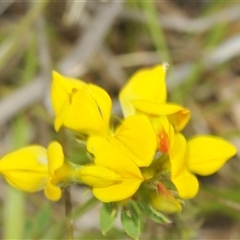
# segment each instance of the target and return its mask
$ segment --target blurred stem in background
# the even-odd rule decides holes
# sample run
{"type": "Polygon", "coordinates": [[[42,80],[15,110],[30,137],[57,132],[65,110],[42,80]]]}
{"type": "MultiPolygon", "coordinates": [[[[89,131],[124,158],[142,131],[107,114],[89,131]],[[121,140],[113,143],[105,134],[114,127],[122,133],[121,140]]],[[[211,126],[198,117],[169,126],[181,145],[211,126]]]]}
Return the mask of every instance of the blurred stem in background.
{"type": "Polygon", "coordinates": [[[170,66],[172,63],[169,51],[167,45],[163,30],[159,23],[158,14],[154,1],[141,1],[139,2],[146,16],[147,20],[147,24],[154,43],[156,49],[162,60],[162,62],[167,62],[170,66]]]}
{"type": "MultiPolygon", "coordinates": [[[[26,205],[25,193],[17,190],[6,184],[6,196],[4,204],[4,210],[3,239],[19,239],[23,238],[23,234],[25,225],[26,205]]],[[[15,120],[12,127],[11,139],[13,140],[13,150],[24,146],[28,141],[28,124],[24,120],[23,116],[19,115],[15,120]]],[[[21,159],[18,160],[21,161],[21,159]]]]}
{"type": "MultiPolygon", "coordinates": [[[[203,75],[206,70],[206,66],[203,60],[204,58],[204,54],[202,54],[202,58],[197,58],[193,61],[192,62],[192,66],[189,70],[184,82],[182,85],[181,89],[179,88],[175,89],[175,90],[171,95],[171,101],[175,101],[181,104],[184,104],[184,98],[185,100],[187,95],[191,94],[191,90],[197,85],[202,78],[203,75]]],[[[211,52],[211,51],[214,47],[215,46],[219,45],[222,40],[223,40],[225,35],[227,31],[227,24],[225,23],[220,23],[212,28],[206,36],[202,45],[203,53],[211,52]]],[[[203,13],[204,15],[211,16],[211,13],[215,11],[225,3],[223,2],[214,2],[210,4],[210,5],[203,13]]],[[[207,84],[210,81],[206,81],[207,84]]]]}
{"type": "MultiPolygon", "coordinates": [[[[65,188],[63,194],[65,205],[65,214],[66,222],[65,220],[66,226],[65,224],[66,231],[65,238],[68,240],[73,240],[74,238],[73,234],[73,230],[72,211],[72,207],[70,191],[70,186],[66,187],[65,188]]],[[[65,129],[61,129],[60,132],[60,142],[63,148],[64,154],[66,156],[68,156],[69,150],[68,146],[68,142],[67,135],[65,129]]]]}
{"type": "Polygon", "coordinates": [[[28,39],[27,37],[23,38],[27,32],[34,22],[45,8],[47,5],[48,1],[46,0],[44,1],[37,1],[35,2],[27,13],[16,26],[15,29],[10,36],[6,38],[4,42],[1,43],[0,52],[0,70],[2,70],[6,65],[11,58],[23,43],[27,41],[28,39]]]}

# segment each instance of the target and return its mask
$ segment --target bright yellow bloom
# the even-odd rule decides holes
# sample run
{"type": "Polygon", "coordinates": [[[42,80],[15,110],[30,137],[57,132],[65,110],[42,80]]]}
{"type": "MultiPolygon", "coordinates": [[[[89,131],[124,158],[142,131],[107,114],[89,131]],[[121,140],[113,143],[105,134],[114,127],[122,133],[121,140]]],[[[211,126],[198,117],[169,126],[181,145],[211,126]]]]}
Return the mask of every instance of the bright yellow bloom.
{"type": "Polygon", "coordinates": [[[93,84],[87,84],[80,80],[69,78],[62,76],[56,72],[53,72],[53,79],[51,89],[51,99],[54,112],[56,117],[54,125],[57,132],[62,125],[72,130],[91,135],[99,134],[100,135],[107,135],[109,131],[109,122],[111,110],[112,103],[110,98],[106,91],[99,87],[93,84]]]}
{"type": "Polygon", "coordinates": [[[143,113],[149,116],[149,117],[166,115],[177,131],[181,131],[185,126],[189,120],[190,116],[189,110],[179,105],[172,103],[166,103],[167,96],[166,83],[165,84],[166,66],[164,65],[158,65],[152,68],[140,70],[133,75],[122,89],[119,95],[119,98],[123,111],[125,117],[133,115],[137,112],[143,113]]]}
{"type": "Polygon", "coordinates": [[[132,159],[125,155],[121,152],[114,148],[109,142],[105,142],[102,146],[103,147],[102,152],[98,153],[95,157],[94,161],[94,165],[85,166],[76,173],[76,178],[82,182],[92,187],[93,195],[98,199],[103,202],[114,202],[124,200],[133,196],[138,189],[140,185],[144,179],[139,169],[132,159]]]}
{"type": "Polygon", "coordinates": [[[61,145],[57,142],[51,142],[47,150],[44,148],[38,145],[29,146],[13,152],[6,155],[0,161],[0,172],[5,178],[9,184],[18,189],[23,191],[30,192],[36,192],[44,189],[46,197],[53,201],[58,201],[61,197],[61,191],[59,185],[67,182],[74,178],[74,171],[72,167],[66,162],[64,162],[64,157],[61,145]]]}
{"type": "Polygon", "coordinates": [[[112,146],[120,152],[132,159],[138,167],[146,167],[150,165],[154,157],[157,146],[157,138],[151,123],[147,117],[143,115],[137,115],[126,118],[122,123],[117,129],[112,137],[104,137],[98,136],[90,137],[87,144],[88,151],[92,153],[96,156],[104,151],[108,151],[106,147],[110,144],[112,146]]]}
{"type": "Polygon", "coordinates": [[[34,192],[42,190],[45,186],[47,181],[48,175],[48,161],[46,155],[46,149],[40,146],[34,145],[33,146],[29,146],[16,151],[10,153],[3,157],[0,161],[0,172],[5,178],[8,183],[12,186],[20,190],[28,192],[34,192]]]}
{"type": "Polygon", "coordinates": [[[110,202],[123,200],[132,196],[138,189],[144,179],[138,167],[146,167],[150,165],[154,157],[157,145],[157,139],[152,125],[147,117],[143,115],[136,115],[125,119],[121,125],[117,129],[112,137],[106,137],[96,136],[90,137],[87,143],[87,147],[88,151],[95,155],[94,166],[87,166],[79,171],[78,179],[93,187],[93,194],[100,200],[104,202],[110,202]],[[99,167],[107,168],[109,170],[104,169],[99,167]]]}
{"type": "Polygon", "coordinates": [[[169,154],[170,161],[172,166],[172,181],[175,185],[181,198],[186,199],[193,198],[197,193],[199,188],[199,184],[195,174],[203,176],[209,175],[214,173],[220,169],[224,164],[229,159],[236,154],[236,147],[227,141],[219,137],[207,136],[209,135],[196,136],[187,142],[182,134],[177,134],[172,148],[169,154]]]}

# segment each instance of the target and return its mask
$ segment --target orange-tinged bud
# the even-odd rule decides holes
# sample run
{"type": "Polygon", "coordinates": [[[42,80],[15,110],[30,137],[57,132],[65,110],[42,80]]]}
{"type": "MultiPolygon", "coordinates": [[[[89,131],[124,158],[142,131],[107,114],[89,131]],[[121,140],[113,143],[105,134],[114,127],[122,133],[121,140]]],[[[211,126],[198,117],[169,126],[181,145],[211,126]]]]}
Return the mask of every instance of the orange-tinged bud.
{"type": "Polygon", "coordinates": [[[180,212],[182,209],[181,205],[177,200],[165,186],[161,183],[159,183],[157,187],[158,188],[158,192],[153,191],[149,191],[149,201],[151,205],[155,210],[168,213],[173,213],[180,212]]]}

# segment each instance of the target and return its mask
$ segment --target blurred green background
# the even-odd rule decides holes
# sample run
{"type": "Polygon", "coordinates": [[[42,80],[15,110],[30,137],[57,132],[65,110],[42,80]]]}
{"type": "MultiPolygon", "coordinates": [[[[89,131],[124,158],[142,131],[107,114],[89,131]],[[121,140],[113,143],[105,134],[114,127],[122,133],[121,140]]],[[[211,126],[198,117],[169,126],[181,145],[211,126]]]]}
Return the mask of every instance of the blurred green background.
{"type": "MultiPolygon", "coordinates": [[[[138,69],[164,62],[169,63],[167,81],[169,93],[169,100],[183,105],[191,110],[192,118],[184,132],[187,137],[197,134],[210,134],[222,136],[240,148],[240,4],[236,1],[182,1],[178,0],[156,1],[80,1],[76,0],[66,1],[19,1],[9,0],[0,2],[0,155],[28,144],[40,144],[46,146],[53,139],[63,141],[63,134],[56,134],[53,128],[53,118],[49,98],[49,88],[51,80],[51,70],[54,69],[65,75],[74,77],[97,84],[106,89],[113,99],[115,113],[121,117],[117,96],[118,91],[132,73],[138,69]]],[[[201,189],[197,197],[185,203],[182,213],[170,216],[172,224],[162,225],[147,221],[140,239],[240,239],[240,160],[238,155],[229,161],[219,172],[209,177],[201,178],[201,189]]],[[[49,202],[42,193],[27,194],[19,192],[9,187],[1,176],[0,181],[0,239],[61,239],[68,238],[66,231],[69,222],[65,217],[65,206],[64,199],[56,203],[49,202]]],[[[99,226],[99,203],[91,199],[91,194],[86,192],[86,188],[74,185],[70,189],[72,205],[74,239],[130,239],[123,232],[119,223],[106,236],[102,236],[99,226]]],[[[83,157],[72,135],[67,133],[67,145],[69,158],[77,161],[83,157]]]]}

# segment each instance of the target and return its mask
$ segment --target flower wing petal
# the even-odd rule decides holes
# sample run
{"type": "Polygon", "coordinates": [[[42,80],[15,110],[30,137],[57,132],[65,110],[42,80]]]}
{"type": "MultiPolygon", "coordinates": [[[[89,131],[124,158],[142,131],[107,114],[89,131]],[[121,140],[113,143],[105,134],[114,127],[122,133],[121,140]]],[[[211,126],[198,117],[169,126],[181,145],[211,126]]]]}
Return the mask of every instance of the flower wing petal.
{"type": "Polygon", "coordinates": [[[189,199],[194,197],[197,195],[199,187],[199,184],[197,179],[195,175],[191,173],[186,169],[179,175],[179,176],[173,179],[172,180],[178,191],[180,198],[185,199],[189,199]]]}
{"type": "Polygon", "coordinates": [[[191,139],[188,143],[189,152],[188,157],[188,169],[192,172],[203,176],[212,174],[219,170],[223,166],[226,161],[236,154],[236,147],[227,141],[219,137],[216,137],[205,135],[201,136],[197,136],[191,139]]]}
{"type": "Polygon", "coordinates": [[[122,153],[122,152],[114,150],[114,148],[111,152],[111,147],[107,148],[107,153],[103,148],[103,152],[96,155],[95,158],[94,163],[98,166],[102,166],[107,168],[117,173],[121,176],[122,179],[138,179],[143,180],[143,177],[137,165],[127,156],[122,153]]]}
{"type": "Polygon", "coordinates": [[[183,172],[187,163],[186,162],[186,156],[187,144],[185,139],[183,135],[179,133],[179,134],[176,135],[175,138],[173,145],[169,153],[169,157],[171,164],[171,171],[172,179],[174,179],[183,172]]]}
{"type": "Polygon", "coordinates": [[[117,183],[107,187],[101,188],[93,188],[93,193],[96,198],[103,202],[114,202],[124,200],[133,196],[138,189],[142,181],[143,180],[137,179],[125,179],[124,181],[117,183]]]}
{"type": "Polygon", "coordinates": [[[62,192],[60,188],[54,184],[52,182],[52,178],[49,178],[46,186],[44,190],[44,193],[47,198],[52,201],[57,201],[61,198],[62,194],[62,192]]]}
{"type": "Polygon", "coordinates": [[[61,167],[63,165],[64,161],[64,156],[62,147],[59,142],[54,141],[50,143],[48,147],[47,152],[49,163],[49,174],[52,176],[54,176],[55,171],[61,167]]]}
{"type": "Polygon", "coordinates": [[[42,147],[37,145],[32,145],[34,146],[29,146],[10,153],[3,157],[0,161],[0,173],[5,177],[9,184],[18,189],[29,192],[33,192],[41,190],[45,185],[47,180],[48,174],[48,161],[47,156],[46,149],[42,147]]]}
{"type": "Polygon", "coordinates": [[[121,180],[121,178],[118,174],[111,170],[101,166],[91,165],[89,166],[85,166],[80,169],[76,174],[76,178],[80,180],[81,182],[86,184],[92,187],[98,187],[96,188],[106,187],[112,184],[117,181],[121,180]]]}
{"type": "Polygon", "coordinates": [[[95,159],[94,161],[95,165],[104,167],[118,174],[121,177],[111,185],[106,187],[93,188],[93,193],[95,197],[104,202],[120,201],[130,197],[135,193],[144,179],[138,167],[129,157],[125,155],[121,152],[116,150],[114,146],[105,138],[97,137],[92,137],[91,143],[87,148],[94,147],[95,141],[100,141],[101,144],[98,144],[98,148],[100,145],[101,151],[95,151],[95,159]]]}

